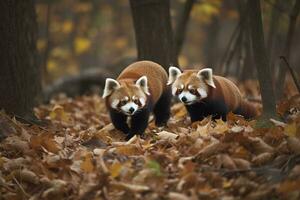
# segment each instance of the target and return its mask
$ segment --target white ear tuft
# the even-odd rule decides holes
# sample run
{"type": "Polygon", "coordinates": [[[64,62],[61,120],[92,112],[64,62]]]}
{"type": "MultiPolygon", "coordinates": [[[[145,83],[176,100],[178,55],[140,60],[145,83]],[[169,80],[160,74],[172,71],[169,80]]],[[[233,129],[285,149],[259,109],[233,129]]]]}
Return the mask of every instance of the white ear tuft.
{"type": "Polygon", "coordinates": [[[213,73],[211,68],[203,68],[205,69],[201,69],[197,74],[197,76],[201,78],[210,86],[214,88],[216,88],[216,87],[213,80],[213,73]]]}
{"type": "Polygon", "coordinates": [[[150,94],[148,86],[148,80],[146,76],[144,76],[140,77],[136,82],[136,85],[142,89],[147,95],[151,95],[150,94]]]}
{"type": "Polygon", "coordinates": [[[105,82],[105,85],[103,93],[102,98],[105,98],[110,95],[113,91],[114,90],[119,88],[120,86],[120,85],[116,80],[109,78],[107,78],[105,82]]]}
{"type": "Polygon", "coordinates": [[[169,85],[175,82],[175,81],[178,77],[178,76],[182,74],[182,73],[179,68],[172,66],[170,67],[169,68],[169,76],[168,80],[167,85],[169,85]]]}

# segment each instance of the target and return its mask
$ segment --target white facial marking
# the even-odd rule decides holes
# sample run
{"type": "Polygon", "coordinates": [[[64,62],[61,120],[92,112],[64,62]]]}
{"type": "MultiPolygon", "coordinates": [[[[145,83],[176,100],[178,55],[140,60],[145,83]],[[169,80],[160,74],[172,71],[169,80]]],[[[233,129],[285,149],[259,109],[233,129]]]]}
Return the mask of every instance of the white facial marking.
{"type": "Polygon", "coordinates": [[[197,89],[197,90],[200,95],[201,99],[206,98],[208,96],[206,91],[204,89],[200,88],[197,89]]]}
{"type": "Polygon", "coordinates": [[[146,102],[144,98],[139,98],[139,100],[142,106],[144,106],[146,102]]]}
{"type": "Polygon", "coordinates": [[[197,96],[192,94],[188,91],[184,91],[178,95],[179,100],[181,101],[186,104],[190,104],[197,100],[197,96]],[[187,98],[186,99],[186,101],[184,102],[182,100],[183,97],[187,98]]]}
{"type": "Polygon", "coordinates": [[[116,99],[112,101],[111,106],[112,108],[116,109],[118,104],[119,104],[120,101],[117,99],[116,99]]]}
{"type": "Polygon", "coordinates": [[[138,105],[133,102],[130,102],[126,103],[123,107],[122,105],[121,109],[124,113],[128,115],[132,115],[137,111],[138,107],[138,105]],[[132,113],[131,111],[130,113],[130,109],[133,109],[132,113]]]}
{"type": "Polygon", "coordinates": [[[173,96],[175,96],[177,91],[177,88],[174,86],[172,86],[172,92],[173,96]]]}

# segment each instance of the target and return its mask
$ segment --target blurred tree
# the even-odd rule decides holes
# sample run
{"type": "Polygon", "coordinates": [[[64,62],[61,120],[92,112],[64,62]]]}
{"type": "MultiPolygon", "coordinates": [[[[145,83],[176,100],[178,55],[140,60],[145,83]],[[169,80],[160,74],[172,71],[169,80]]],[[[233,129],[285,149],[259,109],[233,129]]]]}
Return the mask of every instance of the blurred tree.
{"type": "Polygon", "coordinates": [[[175,34],[174,32],[175,52],[175,56],[178,57],[181,51],[184,41],[186,33],[188,23],[193,6],[195,2],[195,0],[186,0],[183,11],[179,17],[178,21],[179,21],[176,27],[175,34]]]}
{"type": "Polygon", "coordinates": [[[178,61],[175,55],[173,40],[173,36],[171,24],[170,13],[170,0],[130,0],[131,9],[132,13],[133,21],[135,32],[138,55],[138,60],[151,60],[160,64],[167,70],[171,64],[178,65],[178,61]]]}
{"type": "Polygon", "coordinates": [[[0,27],[1,31],[0,56],[1,69],[0,78],[0,92],[1,96],[0,101],[0,109],[5,109],[8,113],[12,113],[24,117],[31,117],[32,109],[36,102],[39,93],[41,89],[40,71],[36,61],[36,36],[37,30],[34,0],[21,1],[15,0],[0,0],[0,7],[1,10],[0,15],[1,20],[0,27]]]}
{"type": "MultiPolygon", "coordinates": [[[[296,26],[297,20],[300,10],[300,0],[295,0],[295,3],[293,8],[290,14],[288,29],[287,35],[286,36],[285,45],[282,53],[287,60],[289,61],[290,57],[290,52],[293,38],[296,26]]],[[[285,84],[286,70],[285,66],[282,65],[284,64],[283,62],[280,66],[278,79],[276,83],[277,93],[277,98],[279,99],[282,97],[283,93],[284,86],[285,84]]]]}
{"type": "Polygon", "coordinates": [[[274,91],[272,85],[272,77],[269,63],[265,47],[262,19],[260,0],[248,0],[247,5],[250,11],[248,16],[249,18],[249,23],[251,34],[252,46],[255,64],[257,69],[258,78],[260,86],[261,96],[262,96],[263,110],[262,117],[267,119],[268,118],[276,116],[276,108],[274,91]]]}

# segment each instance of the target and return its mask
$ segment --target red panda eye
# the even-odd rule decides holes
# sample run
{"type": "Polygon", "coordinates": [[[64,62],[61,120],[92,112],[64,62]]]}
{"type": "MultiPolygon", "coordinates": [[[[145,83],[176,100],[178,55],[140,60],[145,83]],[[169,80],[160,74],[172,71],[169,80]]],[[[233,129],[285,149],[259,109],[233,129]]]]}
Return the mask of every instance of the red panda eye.
{"type": "Polygon", "coordinates": [[[140,105],[140,101],[137,99],[135,99],[134,102],[135,104],[140,105]]]}
{"type": "Polygon", "coordinates": [[[191,89],[190,92],[191,94],[196,95],[197,94],[197,90],[195,89],[191,89]]]}
{"type": "Polygon", "coordinates": [[[178,95],[184,90],[182,89],[180,89],[178,88],[176,92],[177,96],[178,95]]]}
{"type": "Polygon", "coordinates": [[[127,102],[126,100],[121,100],[119,104],[120,106],[124,106],[127,102]]]}

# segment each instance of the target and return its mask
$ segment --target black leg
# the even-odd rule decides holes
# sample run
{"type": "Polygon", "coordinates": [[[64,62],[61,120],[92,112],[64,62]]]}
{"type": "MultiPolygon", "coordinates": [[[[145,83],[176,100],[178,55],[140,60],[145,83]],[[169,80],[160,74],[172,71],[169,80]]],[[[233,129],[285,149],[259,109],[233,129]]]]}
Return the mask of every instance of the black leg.
{"type": "Polygon", "coordinates": [[[166,125],[166,124],[170,117],[170,112],[171,100],[172,96],[171,95],[171,91],[170,86],[168,89],[164,91],[164,92],[156,104],[153,110],[153,111],[155,118],[155,123],[157,127],[162,126],[166,125]]]}
{"type": "Polygon", "coordinates": [[[119,112],[112,110],[110,110],[110,114],[111,120],[115,128],[121,131],[126,134],[129,134],[130,130],[128,125],[127,122],[127,116],[119,112]]]}
{"type": "Polygon", "coordinates": [[[134,136],[136,134],[143,135],[145,130],[146,129],[148,125],[148,121],[149,119],[150,113],[149,109],[144,109],[140,111],[132,116],[131,123],[131,125],[130,132],[126,138],[127,140],[134,136]]]}

